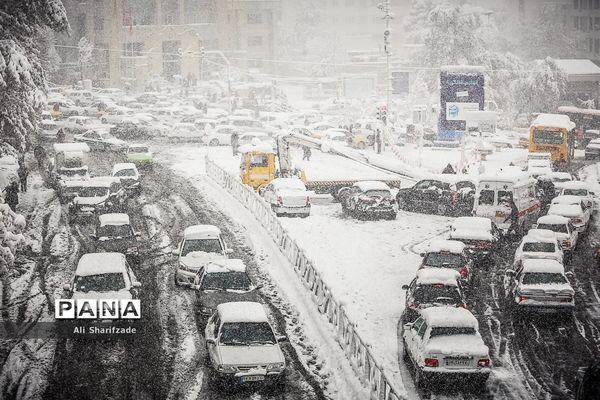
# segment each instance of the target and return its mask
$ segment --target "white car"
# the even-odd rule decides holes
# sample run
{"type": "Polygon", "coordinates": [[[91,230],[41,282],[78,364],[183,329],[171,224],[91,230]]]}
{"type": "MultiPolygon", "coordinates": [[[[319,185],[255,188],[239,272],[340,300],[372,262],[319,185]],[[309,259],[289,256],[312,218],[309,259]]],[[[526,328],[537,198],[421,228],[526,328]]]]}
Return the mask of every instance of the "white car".
{"type": "Polygon", "coordinates": [[[231,145],[231,135],[236,132],[239,136],[241,132],[238,126],[230,125],[217,125],[214,129],[210,129],[206,130],[206,134],[202,138],[202,143],[212,146],[227,145],[231,145]]]}
{"type": "Polygon", "coordinates": [[[125,255],[118,253],[89,253],[83,255],[79,260],[72,283],[63,286],[63,290],[67,293],[74,299],[134,299],[139,298],[139,292],[141,285],[127,261],[125,255]]]}
{"type": "Polygon", "coordinates": [[[198,271],[206,264],[211,261],[217,260],[226,259],[228,254],[232,253],[223,240],[220,229],[212,225],[197,225],[188,227],[184,231],[183,238],[172,254],[178,257],[175,278],[176,285],[193,285],[198,271]]]}
{"type": "Polygon", "coordinates": [[[90,216],[112,210],[119,210],[123,208],[125,203],[125,192],[121,184],[119,179],[110,177],[94,177],[85,183],[69,205],[69,214],[70,218],[75,218],[79,216],[90,216]]]}
{"type": "Polygon", "coordinates": [[[540,311],[548,310],[572,312],[575,306],[574,301],[575,292],[566,276],[572,276],[570,272],[565,273],[563,265],[555,260],[525,259],[517,265],[516,270],[506,269],[505,290],[510,305],[514,306],[517,310],[526,309],[540,311]]]}
{"type": "Polygon", "coordinates": [[[402,334],[404,359],[412,361],[415,371],[415,386],[425,386],[435,378],[450,377],[469,382],[477,387],[481,387],[485,385],[491,371],[491,362],[488,348],[484,343],[478,330],[478,322],[471,312],[463,308],[445,307],[432,307],[420,311],[420,317],[413,323],[404,324],[404,329],[402,334]]]}
{"type": "Polygon", "coordinates": [[[290,216],[295,215],[302,217],[309,217],[311,207],[310,198],[310,193],[306,188],[302,180],[295,178],[276,178],[267,185],[261,193],[266,202],[270,204],[271,208],[277,216],[286,215],[290,216]]]}
{"type": "Polygon", "coordinates": [[[591,208],[587,207],[584,200],[578,196],[570,195],[561,195],[552,199],[548,214],[561,215],[570,218],[573,224],[578,230],[579,232],[583,232],[588,228],[591,215],[591,208]]]}
{"type": "Polygon", "coordinates": [[[600,159],[600,138],[598,138],[590,141],[587,145],[585,149],[585,160],[587,160],[600,159]]]}
{"type": "Polygon", "coordinates": [[[544,180],[552,182],[554,185],[556,194],[559,195],[563,188],[565,182],[572,182],[573,178],[570,173],[564,172],[552,171],[554,172],[541,175],[537,177],[538,181],[544,180]]]}
{"type": "Polygon", "coordinates": [[[580,197],[584,202],[585,206],[591,208],[592,212],[595,210],[595,193],[589,189],[589,187],[587,183],[583,181],[573,181],[569,182],[564,182],[562,190],[560,195],[571,195],[580,197]]]}
{"type": "Polygon", "coordinates": [[[213,372],[212,378],[225,384],[267,381],[278,384],[283,384],[284,375],[286,364],[279,342],[286,340],[284,336],[276,336],[267,316],[263,305],[255,302],[229,302],[218,305],[216,311],[208,321],[205,331],[206,346],[213,372]]]}
{"type": "Polygon", "coordinates": [[[350,132],[345,129],[333,128],[329,129],[325,132],[324,138],[330,141],[346,145],[347,143],[348,145],[348,139],[351,135],[350,132]]]}
{"type": "Polygon", "coordinates": [[[113,166],[112,176],[119,179],[122,185],[126,190],[130,191],[134,191],[139,194],[141,191],[141,184],[139,171],[134,163],[118,163],[113,166]]]}
{"type": "Polygon", "coordinates": [[[103,130],[91,129],[82,134],[77,134],[73,136],[74,141],[86,143],[91,149],[109,151],[117,151],[124,150],[128,144],[125,141],[115,138],[107,132],[103,130]]]}
{"type": "Polygon", "coordinates": [[[560,244],[554,232],[550,230],[536,229],[530,229],[520,242],[520,244],[515,253],[514,260],[515,265],[522,260],[527,258],[544,259],[552,259],[562,263],[564,255],[560,244]]]}
{"type": "Polygon", "coordinates": [[[547,215],[539,218],[534,228],[538,229],[550,230],[554,232],[566,256],[568,254],[572,254],[577,244],[579,232],[578,232],[571,222],[569,218],[559,215],[547,215]]]}
{"type": "Polygon", "coordinates": [[[323,138],[325,135],[327,130],[332,129],[337,127],[332,124],[324,122],[317,122],[307,126],[308,130],[311,131],[310,136],[317,138],[323,138]]]}

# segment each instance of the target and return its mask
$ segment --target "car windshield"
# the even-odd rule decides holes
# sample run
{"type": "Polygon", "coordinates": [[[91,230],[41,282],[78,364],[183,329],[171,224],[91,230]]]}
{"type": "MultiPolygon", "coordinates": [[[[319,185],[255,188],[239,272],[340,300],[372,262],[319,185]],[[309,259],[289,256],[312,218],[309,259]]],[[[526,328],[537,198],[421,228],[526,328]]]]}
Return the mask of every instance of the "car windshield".
{"type": "Polygon", "coordinates": [[[476,330],[471,327],[433,327],[430,334],[430,338],[441,336],[469,335],[476,335],[476,330]]]}
{"type": "Polygon", "coordinates": [[[86,174],[87,173],[87,169],[61,169],[57,172],[61,175],[67,177],[82,176],[86,174]]]}
{"type": "Polygon", "coordinates": [[[372,197],[379,197],[386,198],[390,198],[391,196],[390,192],[386,190],[369,190],[365,192],[365,195],[372,197]]]}
{"type": "Polygon", "coordinates": [[[563,144],[563,135],[561,132],[555,131],[539,130],[535,130],[533,134],[533,139],[534,143],[539,144],[563,144]]]}
{"type": "Polygon", "coordinates": [[[542,252],[553,253],[555,250],[555,245],[554,243],[542,242],[528,242],[523,244],[523,251],[528,252],[542,252]]]}
{"type": "Polygon", "coordinates": [[[426,304],[437,303],[452,304],[463,303],[457,287],[440,284],[434,284],[432,285],[420,285],[416,287],[412,297],[419,303],[428,303],[426,304]]]}
{"type": "Polygon", "coordinates": [[[123,273],[106,273],[102,274],[83,276],[77,276],[75,280],[75,290],[81,292],[95,291],[99,292],[118,291],[126,288],[125,281],[123,273]]]}
{"type": "Polygon", "coordinates": [[[494,191],[490,190],[483,190],[480,192],[479,199],[479,204],[482,205],[493,205],[494,203],[494,191]]]}
{"type": "Polygon", "coordinates": [[[563,194],[564,195],[584,196],[587,196],[588,194],[587,190],[585,189],[564,189],[563,194]]]}
{"type": "Polygon", "coordinates": [[[80,190],[79,195],[79,197],[103,197],[108,196],[108,188],[106,187],[84,187],[80,190]]]}
{"type": "Polygon", "coordinates": [[[204,277],[200,289],[205,290],[250,290],[251,286],[251,281],[245,272],[217,272],[215,273],[207,273],[204,277]]]}
{"type": "Polygon", "coordinates": [[[567,225],[565,224],[538,224],[537,229],[541,229],[550,230],[557,233],[568,233],[567,225]]]}
{"type": "Polygon", "coordinates": [[[116,172],[115,172],[114,176],[119,177],[131,176],[135,176],[136,175],[135,170],[131,169],[123,169],[116,172]]]}
{"type": "Polygon", "coordinates": [[[97,232],[97,237],[127,237],[132,235],[131,227],[126,224],[121,225],[106,225],[98,227],[97,232]]]}
{"type": "Polygon", "coordinates": [[[266,322],[242,322],[238,323],[224,323],[221,329],[221,333],[219,343],[223,345],[241,345],[264,344],[275,344],[276,340],[270,325],[266,322]]]}
{"type": "Polygon", "coordinates": [[[562,274],[556,273],[539,273],[526,273],[523,275],[522,282],[524,284],[560,284],[567,283],[567,279],[562,274]]]}
{"type": "Polygon", "coordinates": [[[431,253],[427,253],[424,264],[427,266],[436,267],[462,267],[466,263],[462,256],[463,255],[447,252],[435,252],[431,253]]]}
{"type": "Polygon", "coordinates": [[[129,153],[148,153],[149,151],[150,150],[146,147],[132,147],[130,148],[129,149],[129,153]]]}
{"type": "Polygon", "coordinates": [[[194,239],[190,240],[185,240],[182,251],[181,256],[185,256],[192,252],[218,253],[222,253],[223,250],[219,239],[194,239]]]}

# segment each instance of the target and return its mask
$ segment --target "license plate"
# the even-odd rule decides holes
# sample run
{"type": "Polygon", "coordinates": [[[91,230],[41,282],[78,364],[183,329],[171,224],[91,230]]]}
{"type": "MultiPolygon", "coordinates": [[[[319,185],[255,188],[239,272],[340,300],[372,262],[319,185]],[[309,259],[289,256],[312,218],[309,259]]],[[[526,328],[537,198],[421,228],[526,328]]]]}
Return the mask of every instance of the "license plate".
{"type": "Polygon", "coordinates": [[[242,382],[249,382],[258,381],[262,381],[266,378],[262,375],[251,375],[249,376],[243,376],[241,379],[242,382]]]}
{"type": "Polygon", "coordinates": [[[446,365],[448,366],[465,367],[470,366],[471,362],[471,360],[469,359],[447,359],[446,361],[446,365]]]}

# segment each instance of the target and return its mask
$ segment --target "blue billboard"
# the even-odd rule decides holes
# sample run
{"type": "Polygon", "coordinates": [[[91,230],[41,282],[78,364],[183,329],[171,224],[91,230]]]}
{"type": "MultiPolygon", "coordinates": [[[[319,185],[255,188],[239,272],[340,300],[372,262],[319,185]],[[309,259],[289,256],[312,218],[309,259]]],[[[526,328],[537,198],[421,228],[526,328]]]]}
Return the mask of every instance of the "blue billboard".
{"type": "Polygon", "coordinates": [[[460,139],[466,128],[466,123],[464,117],[464,112],[469,111],[484,110],[484,87],[485,81],[482,67],[462,66],[451,66],[449,67],[442,67],[440,75],[440,109],[438,125],[438,139],[444,141],[456,141],[460,139]]]}

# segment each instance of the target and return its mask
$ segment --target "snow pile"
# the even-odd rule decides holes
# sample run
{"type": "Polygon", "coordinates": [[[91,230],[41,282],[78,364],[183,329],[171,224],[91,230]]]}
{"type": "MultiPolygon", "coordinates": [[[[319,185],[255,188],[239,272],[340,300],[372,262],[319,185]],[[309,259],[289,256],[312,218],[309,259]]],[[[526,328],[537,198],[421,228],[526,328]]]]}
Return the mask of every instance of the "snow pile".
{"type": "Polygon", "coordinates": [[[22,215],[14,213],[7,204],[0,204],[0,276],[4,275],[8,272],[7,269],[13,267],[16,254],[17,251],[25,247],[26,241],[22,233],[22,232],[26,224],[25,219],[22,215]]]}

